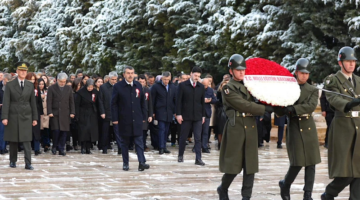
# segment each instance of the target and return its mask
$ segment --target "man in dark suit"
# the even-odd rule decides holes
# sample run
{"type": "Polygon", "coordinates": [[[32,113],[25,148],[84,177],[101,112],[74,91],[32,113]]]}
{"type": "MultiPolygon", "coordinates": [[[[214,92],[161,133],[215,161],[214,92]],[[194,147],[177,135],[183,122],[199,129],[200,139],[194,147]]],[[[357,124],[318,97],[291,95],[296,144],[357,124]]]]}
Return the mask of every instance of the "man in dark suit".
{"type": "MultiPolygon", "coordinates": [[[[99,108],[101,116],[102,120],[103,118],[102,125],[102,142],[101,146],[103,151],[102,154],[107,154],[107,151],[110,140],[110,132],[115,130],[111,129],[110,123],[112,118],[111,117],[111,101],[113,89],[113,87],[117,82],[118,76],[116,72],[110,72],[109,75],[109,81],[101,86],[100,85],[99,98],[99,108]]],[[[118,154],[121,154],[120,137],[115,132],[115,136],[118,147],[118,154]]]]}
{"type": "Polygon", "coordinates": [[[67,132],[70,131],[70,118],[75,118],[75,107],[72,88],[70,86],[66,85],[66,81],[68,77],[65,73],[59,73],[57,77],[57,83],[53,85],[48,88],[47,99],[47,112],[50,118],[50,126],[53,132],[53,142],[52,151],[53,155],[56,155],[56,148],[58,147],[59,151],[59,155],[65,156],[66,154],[64,150],[66,140],[67,132]]]}
{"type": "Polygon", "coordinates": [[[326,123],[327,125],[326,134],[324,147],[327,148],[328,144],[328,135],[331,123],[334,117],[334,112],[330,107],[330,105],[326,98],[325,92],[323,91],[320,98],[320,102],[321,106],[322,116],[325,117],[326,123]]]}
{"type": "Polygon", "coordinates": [[[171,73],[167,71],[162,74],[162,77],[160,82],[154,84],[151,88],[151,93],[154,111],[154,119],[158,120],[158,124],[159,130],[158,129],[159,147],[159,154],[170,153],[170,151],[166,149],[166,144],[168,136],[169,127],[175,113],[175,94],[176,96],[175,86],[170,82],[171,78],[171,73]]]}
{"type": "Polygon", "coordinates": [[[4,140],[10,142],[10,167],[14,168],[16,167],[18,148],[18,143],[21,142],[23,143],[25,158],[25,169],[31,170],[35,169],[31,165],[31,151],[32,131],[32,127],[37,125],[38,116],[35,97],[34,88],[33,84],[25,79],[29,65],[27,62],[23,62],[16,63],[18,78],[6,84],[6,89],[4,95],[3,101],[2,116],[2,123],[5,125],[4,140]]]}
{"type": "Polygon", "coordinates": [[[198,81],[201,75],[201,69],[198,67],[194,67],[192,70],[190,79],[186,81],[179,84],[178,89],[176,108],[176,117],[179,124],[181,124],[181,130],[180,134],[179,147],[178,162],[183,162],[183,155],[185,150],[186,140],[192,127],[193,131],[195,140],[195,149],[196,157],[195,164],[202,166],[206,164],[201,160],[201,141],[202,125],[205,120],[205,91],[204,86],[200,83],[198,81]]]}
{"type": "Polygon", "coordinates": [[[142,171],[149,168],[149,164],[145,164],[146,160],[144,155],[143,136],[143,124],[146,120],[151,121],[151,117],[147,119],[147,112],[145,102],[145,96],[143,91],[142,86],[139,82],[134,81],[134,68],[127,66],[124,70],[124,79],[114,85],[111,106],[112,118],[113,124],[118,124],[119,130],[119,134],[121,138],[121,145],[123,161],[123,170],[128,171],[129,169],[129,158],[128,149],[131,137],[133,136],[139,163],[138,171],[142,171]]]}
{"type": "Polygon", "coordinates": [[[147,135],[149,124],[149,122],[151,122],[153,114],[153,108],[152,101],[151,92],[148,86],[147,85],[146,76],[142,74],[141,73],[138,77],[138,80],[141,85],[142,85],[144,94],[145,94],[145,104],[147,111],[147,115],[148,121],[147,119],[144,123],[143,121],[143,139],[144,151],[148,153],[149,149],[146,144],[147,135]],[[149,118],[151,117],[151,121],[149,118]]]}
{"type": "Polygon", "coordinates": [[[204,78],[202,81],[203,86],[204,84],[205,92],[205,121],[203,125],[202,126],[202,152],[205,153],[210,153],[209,146],[208,148],[209,134],[209,129],[211,114],[212,116],[211,104],[214,104],[218,102],[218,99],[215,97],[213,89],[210,87],[209,86],[210,83],[208,78],[204,78]]]}

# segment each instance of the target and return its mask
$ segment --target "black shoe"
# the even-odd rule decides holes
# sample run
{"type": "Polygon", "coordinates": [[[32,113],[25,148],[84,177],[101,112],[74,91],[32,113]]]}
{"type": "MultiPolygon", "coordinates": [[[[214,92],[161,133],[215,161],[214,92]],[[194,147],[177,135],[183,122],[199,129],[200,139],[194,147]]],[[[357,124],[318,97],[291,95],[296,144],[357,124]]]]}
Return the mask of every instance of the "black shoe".
{"type": "Polygon", "coordinates": [[[56,155],[56,148],[52,148],[51,150],[53,155],[56,155]]]}
{"type": "Polygon", "coordinates": [[[4,150],[0,150],[0,154],[2,155],[6,154],[4,152],[4,150]]]}
{"type": "Polygon", "coordinates": [[[278,144],[277,147],[278,149],[282,149],[283,148],[281,144],[278,144]]]}
{"type": "Polygon", "coordinates": [[[162,149],[165,151],[163,152],[167,154],[172,153],[170,151],[165,148],[166,149],[162,149]]]}
{"type": "Polygon", "coordinates": [[[86,154],[91,154],[93,153],[89,150],[91,149],[86,149],[86,154]]]}
{"type": "Polygon", "coordinates": [[[242,200],[250,200],[250,198],[248,197],[243,197],[242,200]]]}
{"type": "Polygon", "coordinates": [[[283,200],[290,200],[290,189],[289,187],[285,187],[284,182],[284,180],[281,180],[279,181],[280,193],[283,200]]]}
{"type": "Polygon", "coordinates": [[[25,169],[30,170],[34,170],[34,169],[30,164],[26,164],[25,167],[25,169]]]}
{"type": "Polygon", "coordinates": [[[159,152],[159,154],[164,154],[164,149],[160,149],[159,152]]]}
{"type": "Polygon", "coordinates": [[[44,148],[44,152],[48,152],[49,148],[50,147],[46,146],[44,148]]]}
{"type": "Polygon", "coordinates": [[[332,196],[325,194],[327,193],[323,193],[321,196],[321,200],[334,200],[334,197],[330,197],[332,196]]]}
{"type": "Polygon", "coordinates": [[[210,153],[209,149],[202,149],[202,152],[205,153],[210,153]]]}
{"type": "Polygon", "coordinates": [[[107,150],[103,150],[102,153],[103,154],[107,154],[107,150]]]}
{"type": "Polygon", "coordinates": [[[305,193],[304,191],[304,196],[303,200],[314,200],[311,198],[312,194],[312,193],[307,191],[305,193]]]}
{"type": "Polygon", "coordinates": [[[70,145],[66,145],[66,151],[69,151],[73,149],[70,145]]]}
{"type": "Polygon", "coordinates": [[[263,147],[265,145],[263,143],[259,143],[258,146],[259,147],[263,147]]]}
{"type": "Polygon", "coordinates": [[[217,189],[217,192],[219,196],[219,200],[229,200],[228,193],[228,191],[221,188],[221,187],[220,185],[217,189]]]}
{"type": "Polygon", "coordinates": [[[148,169],[151,167],[147,164],[143,163],[139,163],[138,171],[145,171],[143,170],[148,169]]]}
{"type": "Polygon", "coordinates": [[[59,155],[66,156],[66,153],[63,151],[59,151],[59,155]]]}
{"type": "Polygon", "coordinates": [[[35,151],[35,156],[39,155],[40,154],[42,153],[39,151],[35,151]]]}
{"type": "Polygon", "coordinates": [[[85,154],[86,152],[84,148],[81,149],[81,154],[85,154]]]}
{"type": "Polygon", "coordinates": [[[128,171],[129,169],[129,164],[123,164],[123,169],[124,171],[128,171]]]}
{"type": "Polygon", "coordinates": [[[9,153],[9,152],[5,147],[4,152],[5,153],[9,153]]]}
{"type": "Polygon", "coordinates": [[[206,164],[200,159],[199,159],[195,161],[195,165],[198,165],[203,166],[206,164]]]}
{"type": "Polygon", "coordinates": [[[185,162],[183,160],[183,156],[178,156],[178,162],[185,162]]]}
{"type": "Polygon", "coordinates": [[[120,149],[118,149],[118,155],[122,155],[122,150],[120,149]]]}
{"type": "Polygon", "coordinates": [[[10,165],[8,165],[12,168],[16,168],[16,162],[10,162],[10,165]]]}

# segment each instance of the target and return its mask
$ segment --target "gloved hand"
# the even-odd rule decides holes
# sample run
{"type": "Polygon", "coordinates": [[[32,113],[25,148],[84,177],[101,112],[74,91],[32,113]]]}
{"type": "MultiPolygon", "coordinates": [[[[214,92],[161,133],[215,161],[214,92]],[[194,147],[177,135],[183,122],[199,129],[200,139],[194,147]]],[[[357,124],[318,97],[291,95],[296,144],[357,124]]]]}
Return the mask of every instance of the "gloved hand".
{"type": "Polygon", "coordinates": [[[348,112],[354,107],[358,105],[360,105],[360,99],[358,98],[353,99],[351,102],[349,102],[347,103],[345,107],[344,112],[348,112]]]}
{"type": "Polygon", "coordinates": [[[290,106],[286,107],[286,114],[296,114],[295,108],[293,106],[290,106]]]}
{"type": "Polygon", "coordinates": [[[273,112],[274,112],[274,110],[272,106],[266,105],[265,106],[265,111],[270,113],[273,112]]]}
{"type": "Polygon", "coordinates": [[[286,107],[275,106],[274,109],[275,114],[280,117],[281,116],[285,115],[287,112],[287,111],[286,107]]]}

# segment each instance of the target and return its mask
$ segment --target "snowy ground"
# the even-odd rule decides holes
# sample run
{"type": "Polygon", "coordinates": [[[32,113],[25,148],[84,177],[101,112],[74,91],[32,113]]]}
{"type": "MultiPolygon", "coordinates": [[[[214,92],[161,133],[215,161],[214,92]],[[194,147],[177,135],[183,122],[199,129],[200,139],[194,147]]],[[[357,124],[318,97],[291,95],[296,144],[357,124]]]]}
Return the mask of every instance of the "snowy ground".
{"type": "MultiPolygon", "coordinates": [[[[0,155],[0,199],[68,199],[72,198],[81,199],[160,199],[182,200],[191,199],[212,200],[218,199],[216,188],[219,184],[222,175],[218,170],[218,157],[219,153],[215,148],[217,142],[213,140],[211,154],[203,154],[203,161],[207,164],[203,167],[194,165],[194,155],[191,151],[192,144],[188,145],[184,157],[184,163],[177,163],[177,153],[178,147],[169,147],[171,154],[158,155],[158,151],[146,152],[147,163],[151,166],[149,170],[142,172],[137,171],[138,165],[135,152],[130,151],[130,171],[126,172],[122,170],[122,159],[117,154],[116,149],[105,155],[95,149],[91,155],[82,155],[78,152],[73,151],[69,152],[66,157],[44,153],[36,157],[32,156],[34,171],[28,171],[24,169],[23,153],[20,153],[16,169],[9,168],[9,155],[0,155]]],[[[276,142],[272,141],[259,150],[260,171],[256,176],[252,199],[261,200],[269,199],[280,200],[278,182],[285,174],[288,167],[286,148],[280,150],[276,149],[276,142]]],[[[318,200],[326,185],[329,181],[327,173],[327,150],[321,147],[322,163],[317,165],[313,199],[318,200]]],[[[304,175],[302,171],[291,188],[292,200],[302,200],[303,179],[304,175]]],[[[242,176],[238,176],[230,188],[229,193],[230,199],[241,200],[241,190],[242,176]]],[[[349,193],[347,187],[338,199],[345,199],[349,193]]]]}

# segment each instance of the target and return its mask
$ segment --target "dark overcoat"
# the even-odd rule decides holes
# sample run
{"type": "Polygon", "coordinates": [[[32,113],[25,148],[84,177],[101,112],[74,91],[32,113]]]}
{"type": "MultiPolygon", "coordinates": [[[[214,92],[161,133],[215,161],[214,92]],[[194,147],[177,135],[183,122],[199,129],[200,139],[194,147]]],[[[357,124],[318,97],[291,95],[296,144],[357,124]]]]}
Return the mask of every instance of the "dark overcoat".
{"type": "Polygon", "coordinates": [[[289,160],[291,166],[309,166],[317,164],[321,162],[318,137],[316,126],[312,114],[316,108],[318,102],[319,96],[318,89],[314,87],[307,83],[300,87],[301,91],[300,96],[298,100],[293,106],[295,109],[295,114],[289,115],[290,122],[287,128],[290,130],[286,132],[286,142],[289,160]]]}
{"type": "Polygon", "coordinates": [[[48,88],[47,97],[47,109],[48,115],[52,114],[55,116],[50,118],[50,126],[52,130],[69,131],[70,131],[70,122],[71,124],[70,114],[75,114],[75,107],[72,88],[69,86],[65,85],[62,92],[60,88],[57,83],[48,88]]]}
{"type": "MultiPolygon", "coordinates": [[[[151,93],[150,89],[147,87],[143,87],[144,94],[145,98],[145,104],[147,111],[147,118],[153,116],[153,107],[151,93]]],[[[148,120],[145,120],[145,122],[143,122],[143,130],[148,130],[148,126],[149,126],[148,120]]]]}
{"type": "Polygon", "coordinates": [[[219,160],[219,168],[221,172],[231,174],[237,174],[241,172],[244,167],[246,167],[247,174],[253,174],[258,172],[258,137],[257,126],[255,116],[262,116],[265,112],[265,106],[260,104],[255,103],[254,99],[247,90],[245,86],[241,83],[232,79],[223,87],[222,98],[223,105],[227,116],[227,120],[224,129],[221,145],[219,160]],[[245,116],[250,114],[253,116],[245,116]],[[244,118],[243,112],[245,114],[244,118]]]}
{"type": "Polygon", "coordinates": [[[175,113],[176,93],[176,87],[171,83],[168,84],[168,91],[167,91],[165,86],[163,85],[161,81],[159,82],[154,84],[151,88],[151,94],[154,111],[156,121],[157,120],[167,122],[171,122],[175,113]]]}
{"type": "MultiPolygon", "coordinates": [[[[341,177],[349,177],[360,178],[360,138],[359,133],[360,121],[360,117],[352,117],[353,111],[355,111],[353,116],[356,116],[356,111],[360,111],[360,106],[353,107],[349,112],[345,113],[345,105],[353,99],[330,93],[326,93],[326,98],[335,111],[335,115],[330,127],[328,143],[328,165],[330,178],[341,177]]],[[[358,96],[360,93],[360,77],[353,75],[352,79],[354,83],[353,87],[343,74],[339,71],[335,75],[331,75],[325,79],[325,88],[329,90],[354,97],[354,94],[352,93],[350,87],[358,96]]]]}
{"type": "MultiPolygon", "coordinates": [[[[41,93],[39,93],[37,89],[34,89],[35,96],[37,109],[38,115],[38,120],[39,118],[40,120],[40,116],[44,114],[43,110],[43,106],[42,101],[43,101],[41,97],[41,93]]],[[[39,123],[37,123],[37,125],[32,127],[33,129],[33,133],[36,140],[40,140],[41,138],[40,121],[39,119],[39,123]]]]}
{"type": "Polygon", "coordinates": [[[75,101],[76,118],[78,123],[78,127],[79,141],[83,142],[88,141],[94,142],[99,140],[98,119],[99,114],[98,113],[98,98],[99,92],[94,88],[90,93],[86,87],[81,88],[77,93],[77,97],[75,101]]]}
{"type": "Polygon", "coordinates": [[[99,100],[99,114],[105,114],[105,120],[110,121],[111,121],[111,102],[113,87],[109,82],[106,83],[100,86],[99,95],[98,102],[99,100]]]}
{"type": "Polygon", "coordinates": [[[147,111],[145,103],[145,97],[142,86],[139,82],[133,80],[133,86],[126,83],[125,79],[114,85],[112,99],[111,103],[112,117],[112,122],[118,122],[119,131],[119,135],[124,137],[137,136],[143,136],[143,121],[147,121],[147,111]]]}
{"type": "Polygon", "coordinates": [[[200,83],[198,82],[196,83],[196,87],[194,88],[189,79],[188,81],[182,82],[178,85],[177,91],[176,102],[176,115],[182,115],[183,120],[196,121],[200,121],[204,116],[205,118],[205,90],[204,86],[200,83]]]}
{"type": "Polygon", "coordinates": [[[17,78],[6,84],[3,101],[2,112],[2,119],[7,119],[9,125],[5,126],[4,135],[4,140],[11,142],[27,142],[32,141],[32,124],[33,120],[38,120],[38,116],[34,91],[34,85],[30,81],[24,80],[24,88],[22,91],[17,78]]]}

